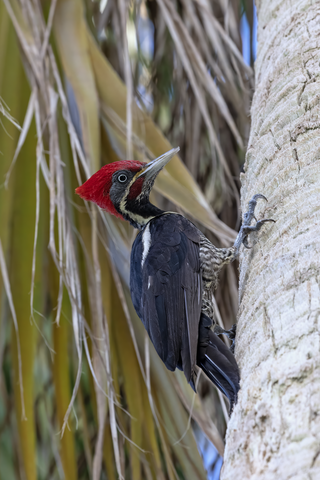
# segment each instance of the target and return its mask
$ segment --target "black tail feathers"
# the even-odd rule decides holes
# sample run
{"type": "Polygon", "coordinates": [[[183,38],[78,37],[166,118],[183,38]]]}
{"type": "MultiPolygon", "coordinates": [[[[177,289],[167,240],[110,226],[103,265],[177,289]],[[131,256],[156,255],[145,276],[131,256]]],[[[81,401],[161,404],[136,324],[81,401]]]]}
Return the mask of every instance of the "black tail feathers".
{"type": "Polygon", "coordinates": [[[211,321],[206,315],[202,314],[199,327],[198,351],[197,358],[197,364],[224,395],[228,398],[230,405],[230,412],[232,412],[233,407],[237,400],[237,395],[240,387],[239,383],[240,379],[239,369],[234,356],[222,340],[210,329],[211,321]]]}

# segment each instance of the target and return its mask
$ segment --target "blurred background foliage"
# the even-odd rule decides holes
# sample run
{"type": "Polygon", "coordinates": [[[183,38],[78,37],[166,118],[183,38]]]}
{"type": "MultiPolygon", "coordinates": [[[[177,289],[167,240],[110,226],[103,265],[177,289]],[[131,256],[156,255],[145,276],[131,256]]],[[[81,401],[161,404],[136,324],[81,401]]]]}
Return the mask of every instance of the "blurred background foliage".
{"type": "MultiPolygon", "coordinates": [[[[130,226],[85,203],[74,194],[74,189],[105,163],[127,158],[147,161],[178,145],[182,156],[174,158],[158,178],[152,200],[163,208],[185,213],[217,246],[231,245],[239,225],[239,177],[249,131],[249,108],[253,89],[254,17],[252,1],[227,0],[0,0],[0,354],[0,480],[67,479],[193,479],[218,478],[228,417],[224,399],[206,379],[200,378],[199,395],[195,396],[180,372],[168,372],[157,357],[132,306],[128,288],[130,246],[136,234],[130,226]]],[[[223,272],[215,302],[217,320],[229,328],[235,321],[237,309],[237,265],[231,265],[223,272]]]]}

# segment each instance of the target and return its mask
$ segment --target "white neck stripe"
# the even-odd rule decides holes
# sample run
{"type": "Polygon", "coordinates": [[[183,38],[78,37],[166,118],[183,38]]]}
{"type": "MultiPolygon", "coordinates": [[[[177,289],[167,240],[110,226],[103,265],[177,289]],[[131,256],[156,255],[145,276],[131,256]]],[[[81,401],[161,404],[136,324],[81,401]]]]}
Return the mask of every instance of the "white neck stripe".
{"type": "Polygon", "coordinates": [[[151,244],[150,224],[148,224],[143,232],[142,237],[143,249],[143,253],[141,263],[141,267],[143,267],[145,261],[149,251],[151,244]]]}

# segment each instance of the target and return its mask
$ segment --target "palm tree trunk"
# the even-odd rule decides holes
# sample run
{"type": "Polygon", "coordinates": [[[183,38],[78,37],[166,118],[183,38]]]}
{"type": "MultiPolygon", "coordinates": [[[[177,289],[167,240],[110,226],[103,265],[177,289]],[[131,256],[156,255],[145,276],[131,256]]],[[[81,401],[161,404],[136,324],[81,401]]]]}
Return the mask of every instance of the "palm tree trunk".
{"type": "Polygon", "coordinates": [[[320,2],[300,1],[260,0],[258,4],[258,55],[256,63],[256,88],[252,108],[252,126],[242,183],[242,202],[243,212],[253,194],[262,193],[270,200],[266,205],[261,201],[256,217],[275,218],[276,224],[268,223],[258,235],[254,249],[242,252],[240,266],[240,305],[237,336],[236,356],[241,368],[241,388],[239,399],[229,424],[224,465],[221,478],[225,480],[244,479],[291,480],[320,479],[320,363],[319,346],[320,294],[320,34],[320,2]]]}

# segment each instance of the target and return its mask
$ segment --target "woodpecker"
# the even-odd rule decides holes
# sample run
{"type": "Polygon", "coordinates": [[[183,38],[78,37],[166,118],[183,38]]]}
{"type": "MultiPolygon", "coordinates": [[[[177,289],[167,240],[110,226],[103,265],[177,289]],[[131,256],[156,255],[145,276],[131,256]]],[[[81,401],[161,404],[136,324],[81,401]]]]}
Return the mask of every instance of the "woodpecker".
{"type": "Polygon", "coordinates": [[[129,221],[131,225],[139,230],[131,251],[130,280],[131,298],[136,311],[142,321],[159,356],[169,370],[181,369],[192,388],[196,391],[197,367],[200,367],[217,388],[228,398],[231,411],[237,399],[240,377],[238,365],[232,352],[216,334],[226,334],[233,341],[235,337],[235,326],[227,331],[218,326],[215,321],[212,300],[213,293],[217,285],[219,272],[223,266],[233,261],[237,256],[242,243],[249,249],[248,236],[250,232],[259,230],[264,223],[273,220],[265,219],[256,222],[255,226],[250,226],[258,198],[266,199],[262,194],[256,194],[249,203],[249,207],[234,245],[229,248],[216,248],[193,223],[180,214],[163,211],[150,203],[149,194],[157,176],[162,169],[180,149],[175,148],[147,164],[137,161],[118,161],[104,166],[84,183],[76,189],[76,193],[85,200],[94,202],[101,208],[117,217],[129,221]]]}

